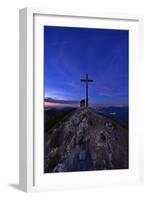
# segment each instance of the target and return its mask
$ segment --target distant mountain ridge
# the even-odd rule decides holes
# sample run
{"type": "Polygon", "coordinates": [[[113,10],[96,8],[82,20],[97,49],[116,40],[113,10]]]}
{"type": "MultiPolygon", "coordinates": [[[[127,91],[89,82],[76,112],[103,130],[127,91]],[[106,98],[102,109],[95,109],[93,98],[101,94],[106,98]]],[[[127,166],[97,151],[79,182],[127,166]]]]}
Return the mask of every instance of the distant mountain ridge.
{"type": "Polygon", "coordinates": [[[114,119],[126,124],[127,125],[128,125],[129,117],[129,108],[127,106],[123,107],[117,107],[112,106],[108,107],[99,108],[96,110],[100,113],[103,113],[108,116],[109,116],[114,119]]]}

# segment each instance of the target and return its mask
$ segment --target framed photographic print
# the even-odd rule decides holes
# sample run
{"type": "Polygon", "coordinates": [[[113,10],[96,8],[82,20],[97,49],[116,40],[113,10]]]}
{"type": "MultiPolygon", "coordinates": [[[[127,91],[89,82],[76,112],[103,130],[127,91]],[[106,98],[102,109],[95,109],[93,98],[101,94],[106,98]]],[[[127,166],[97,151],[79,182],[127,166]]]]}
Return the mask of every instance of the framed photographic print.
{"type": "Polygon", "coordinates": [[[143,182],[143,123],[140,117],[143,110],[143,91],[139,89],[143,86],[143,58],[142,54],[143,48],[143,21],[142,16],[104,13],[93,13],[77,11],[49,11],[45,9],[39,9],[25,8],[20,11],[20,188],[26,192],[59,189],[83,188],[114,185],[139,184],[143,182]]]}

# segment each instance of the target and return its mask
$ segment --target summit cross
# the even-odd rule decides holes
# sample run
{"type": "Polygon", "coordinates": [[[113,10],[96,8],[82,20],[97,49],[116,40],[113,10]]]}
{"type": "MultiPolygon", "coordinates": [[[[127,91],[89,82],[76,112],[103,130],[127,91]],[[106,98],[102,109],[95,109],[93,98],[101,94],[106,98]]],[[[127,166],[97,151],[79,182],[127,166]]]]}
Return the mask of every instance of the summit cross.
{"type": "Polygon", "coordinates": [[[93,80],[88,79],[88,74],[86,74],[86,79],[81,79],[81,82],[85,82],[86,84],[86,107],[88,107],[88,84],[89,82],[93,82],[93,80]]]}

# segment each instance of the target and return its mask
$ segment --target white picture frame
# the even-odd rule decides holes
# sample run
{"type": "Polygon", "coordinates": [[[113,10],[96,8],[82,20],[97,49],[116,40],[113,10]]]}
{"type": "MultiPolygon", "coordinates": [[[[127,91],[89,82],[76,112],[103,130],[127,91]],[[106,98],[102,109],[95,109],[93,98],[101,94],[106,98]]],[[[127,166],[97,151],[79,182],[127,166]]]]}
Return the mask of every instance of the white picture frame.
{"type": "Polygon", "coordinates": [[[143,123],[140,117],[144,109],[144,104],[142,101],[144,95],[142,90],[139,89],[144,86],[143,79],[142,79],[144,70],[143,65],[143,16],[138,15],[103,13],[98,13],[83,11],[55,11],[44,9],[25,8],[20,10],[20,143],[19,151],[20,155],[19,167],[20,165],[20,189],[27,192],[40,191],[44,191],[60,189],[87,188],[92,187],[118,185],[139,184],[143,183],[143,123]],[[129,126],[130,130],[129,137],[129,158],[130,166],[128,170],[114,170],[95,172],[76,172],[52,174],[48,174],[44,175],[42,171],[43,163],[43,138],[41,130],[43,130],[43,119],[42,115],[43,93],[43,51],[42,32],[42,27],[47,24],[51,25],[83,27],[96,27],[120,29],[126,29],[130,31],[129,46],[130,46],[129,55],[129,97],[130,112],[129,119],[130,123],[129,126]]]}

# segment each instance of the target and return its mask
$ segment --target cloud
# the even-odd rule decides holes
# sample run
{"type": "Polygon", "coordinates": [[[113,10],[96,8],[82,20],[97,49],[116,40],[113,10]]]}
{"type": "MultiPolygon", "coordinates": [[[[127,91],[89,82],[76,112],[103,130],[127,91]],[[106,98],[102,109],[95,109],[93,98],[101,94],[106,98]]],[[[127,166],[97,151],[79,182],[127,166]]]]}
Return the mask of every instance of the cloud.
{"type": "Polygon", "coordinates": [[[48,97],[44,99],[44,106],[47,107],[77,107],[79,105],[79,101],[69,100],[65,100],[55,99],[48,97]]]}
{"type": "Polygon", "coordinates": [[[99,93],[100,96],[112,97],[112,95],[104,92],[103,93],[99,93]]]}
{"type": "Polygon", "coordinates": [[[98,86],[98,91],[100,96],[112,97],[114,92],[114,88],[110,87],[106,85],[100,85],[102,86],[98,86]]]}

